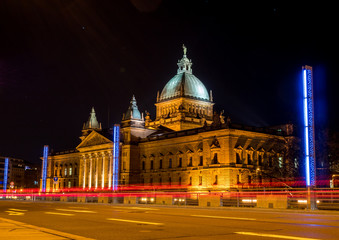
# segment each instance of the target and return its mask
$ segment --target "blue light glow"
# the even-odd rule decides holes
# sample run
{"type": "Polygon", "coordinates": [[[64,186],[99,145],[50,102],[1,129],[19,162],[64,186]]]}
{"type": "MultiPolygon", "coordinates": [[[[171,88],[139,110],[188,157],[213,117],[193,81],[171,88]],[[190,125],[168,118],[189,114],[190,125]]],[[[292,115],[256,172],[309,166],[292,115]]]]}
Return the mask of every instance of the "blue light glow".
{"type": "Polygon", "coordinates": [[[3,192],[6,192],[7,190],[7,185],[8,171],[9,159],[7,158],[5,158],[4,173],[3,189],[3,192]]]}
{"type": "Polygon", "coordinates": [[[115,191],[118,189],[119,177],[119,161],[120,135],[120,126],[117,124],[115,124],[113,130],[113,166],[112,185],[112,190],[115,191]]]}
{"type": "Polygon", "coordinates": [[[43,158],[42,175],[42,189],[41,187],[42,192],[46,192],[46,186],[47,170],[48,154],[49,150],[49,146],[45,144],[43,154],[43,158]]]}
{"type": "Polygon", "coordinates": [[[303,69],[303,108],[304,120],[305,156],[306,178],[306,186],[308,187],[316,185],[315,178],[315,168],[314,135],[314,119],[313,114],[314,116],[313,101],[313,86],[312,71],[312,67],[306,66],[303,69]]]}

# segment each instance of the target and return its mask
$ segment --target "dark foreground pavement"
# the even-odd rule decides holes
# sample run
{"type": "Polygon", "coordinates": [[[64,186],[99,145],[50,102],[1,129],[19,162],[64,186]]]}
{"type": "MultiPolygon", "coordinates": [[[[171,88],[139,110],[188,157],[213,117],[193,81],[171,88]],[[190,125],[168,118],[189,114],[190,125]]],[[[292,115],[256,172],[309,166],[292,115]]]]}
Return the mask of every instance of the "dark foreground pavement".
{"type": "Polygon", "coordinates": [[[319,211],[314,212],[300,211],[281,211],[258,209],[206,208],[146,205],[118,205],[67,203],[43,202],[15,201],[0,201],[0,236],[7,236],[6,239],[19,239],[18,235],[14,235],[15,231],[24,228],[14,227],[26,222],[26,232],[27,238],[20,237],[20,239],[33,239],[29,232],[30,228],[49,235],[44,235],[40,239],[80,239],[84,237],[94,239],[180,239],[184,240],[203,239],[285,239],[307,240],[316,239],[339,239],[339,213],[335,212],[319,211]]]}

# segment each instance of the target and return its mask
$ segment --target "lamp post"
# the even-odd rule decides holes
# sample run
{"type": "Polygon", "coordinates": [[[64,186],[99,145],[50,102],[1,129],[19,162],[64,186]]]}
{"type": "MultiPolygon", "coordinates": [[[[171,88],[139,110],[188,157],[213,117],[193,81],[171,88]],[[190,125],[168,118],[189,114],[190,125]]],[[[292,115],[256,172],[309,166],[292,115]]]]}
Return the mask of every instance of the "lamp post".
{"type": "Polygon", "coordinates": [[[303,104],[304,126],[304,132],[305,154],[306,180],[307,196],[307,205],[308,209],[312,210],[316,210],[316,202],[314,190],[316,186],[316,175],[315,152],[315,148],[314,125],[314,114],[313,91],[313,78],[312,67],[306,65],[302,67],[303,91],[303,104]]]}

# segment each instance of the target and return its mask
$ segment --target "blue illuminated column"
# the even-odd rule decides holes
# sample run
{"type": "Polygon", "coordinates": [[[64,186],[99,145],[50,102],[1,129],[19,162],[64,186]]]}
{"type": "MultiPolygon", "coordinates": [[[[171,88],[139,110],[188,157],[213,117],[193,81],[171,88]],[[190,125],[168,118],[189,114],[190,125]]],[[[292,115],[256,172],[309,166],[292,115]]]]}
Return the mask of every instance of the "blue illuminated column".
{"type": "Polygon", "coordinates": [[[42,192],[46,192],[46,187],[47,171],[47,167],[48,157],[49,147],[48,145],[44,145],[43,156],[42,173],[42,189],[41,187],[42,192]]]}
{"type": "Polygon", "coordinates": [[[120,128],[119,124],[115,124],[113,130],[113,165],[112,184],[112,190],[115,191],[118,189],[119,177],[119,159],[120,141],[120,128]]]}
{"type": "Polygon", "coordinates": [[[9,158],[5,158],[4,173],[3,188],[3,192],[6,192],[7,190],[7,186],[8,172],[9,158]]]}
{"type": "Polygon", "coordinates": [[[305,156],[306,178],[306,187],[316,187],[316,176],[315,153],[315,149],[314,126],[314,115],[313,92],[313,80],[312,67],[306,65],[302,67],[303,81],[303,102],[304,122],[305,156]]]}

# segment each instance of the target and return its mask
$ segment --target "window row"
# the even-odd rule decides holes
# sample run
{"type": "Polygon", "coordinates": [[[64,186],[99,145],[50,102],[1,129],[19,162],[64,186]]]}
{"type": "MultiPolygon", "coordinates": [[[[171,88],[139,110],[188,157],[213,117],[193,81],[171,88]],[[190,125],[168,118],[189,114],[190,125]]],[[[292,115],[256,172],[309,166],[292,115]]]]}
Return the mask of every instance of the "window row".
{"type": "MultiPolygon", "coordinates": [[[[151,169],[149,170],[157,169],[172,168],[179,167],[183,167],[183,158],[181,157],[179,157],[176,163],[174,162],[175,160],[171,158],[167,159],[169,160],[165,162],[165,160],[164,159],[160,159],[157,166],[155,166],[155,160],[150,160],[148,165],[146,168],[146,162],[144,159],[141,164],[141,168],[142,170],[146,170],[151,169]]],[[[188,164],[184,166],[191,167],[194,165],[192,156],[190,156],[187,160],[186,164],[188,164]]],[[[199,156],[199,159],[198,166],[203,166],[203,160],[204,162],[203,156],[199,156]]],[[[214,162],[217,161],[217,155],[216,155],[213,160],[214,162]]]]}

